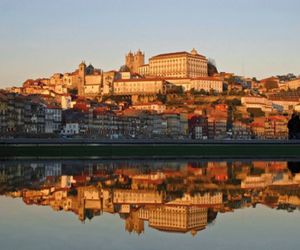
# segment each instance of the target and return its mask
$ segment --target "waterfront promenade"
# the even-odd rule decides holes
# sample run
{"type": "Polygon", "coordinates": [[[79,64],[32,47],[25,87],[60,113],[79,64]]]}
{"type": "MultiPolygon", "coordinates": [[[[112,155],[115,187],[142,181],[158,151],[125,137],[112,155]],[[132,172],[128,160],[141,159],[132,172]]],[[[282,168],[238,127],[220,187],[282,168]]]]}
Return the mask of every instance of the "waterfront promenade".
{"type": "Polygon", "coordinates": [[[127,158],[189,158],[212,159],[245,158],[275,158],[279,159],[288,158],[300,158],[300,140],[207,140],[203,141],[191,140],[118,140],[86,139],[66,139],[62,138],[50,139],[17,138],[19,139],[0,139],[0,159],[37,158],[43,159],[50,158],[60,158],[64,159],[75,158],[97,158],[101,159],[110,158],[120,159],[127,158]]]}

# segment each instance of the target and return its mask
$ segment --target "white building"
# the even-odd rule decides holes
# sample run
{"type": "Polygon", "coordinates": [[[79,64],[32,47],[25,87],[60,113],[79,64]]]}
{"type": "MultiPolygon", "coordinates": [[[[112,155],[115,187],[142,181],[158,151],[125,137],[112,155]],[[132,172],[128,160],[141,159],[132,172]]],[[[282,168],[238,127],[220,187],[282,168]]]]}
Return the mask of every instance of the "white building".
{"type": "Polygon", "coordinates": [[[158,113],[159,114],[164,113],[166,110],[166,105],[165,105],[161,103],[145,103],[143,104],[138,104],[132,105],[131,109],[141,110],[154,111],[158,113]]]}
{"type": "Polygon", "coordinates": [[[271,112],[272,110],[272,101],[271,101],[266,98],[262,97],[246,96],[247,97],[242,97],[241,100],[242,105],[246,106],[248,108],[259,108],[263,111],[266,112],[271,112]]]}
{"type": "Polygon", "coordinates": [[[60,108],[53,106],[47,106],[45,110],[45,133],[55,133],[60,131],[61,129],[62,115],[62,111],[60,108]]]}
{"type": "Polygon", "coordinates": [[[79,123],[66,123],[63,127],[62,131],[61,132],[62,135],[75,135],[79,134],[80,130],[80,128],[79,123]]]}

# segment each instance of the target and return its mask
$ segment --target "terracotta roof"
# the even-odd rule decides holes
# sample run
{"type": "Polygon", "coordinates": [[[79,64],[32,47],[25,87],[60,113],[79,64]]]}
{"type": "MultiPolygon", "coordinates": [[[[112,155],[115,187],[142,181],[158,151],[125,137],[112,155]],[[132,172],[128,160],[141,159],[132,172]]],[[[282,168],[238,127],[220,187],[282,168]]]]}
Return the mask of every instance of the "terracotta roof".
{"type": "Polygon", "coordinates": [[[283,116],[282,116],[276,115],[278,116],[269,116],[268,119],[271,120],[282,121],[286,121],[289,119],[287,117],[283,116]]]}
{"type": "Polygon", "coordinates": [[[280,80],[276,77],[273,76],[271,77],[260,80],[260,82],[273,81],[278,81],[280,80]]]}
{"type": "Polygon", "coordinates": [[[165,110],[167,111],[163,112],[163,114],[168,115],[172,115],[173,114],[178,115],[181,113],[179,111],[175,110],[165,110]]]}
{"type": "Polygon", "coordinates": [[[132,105],[132,107],[137,106],[145,106],[148,105],[146,106],[155,105],[165,105],[161,102],[151,102],[149,103],[141,103],[132,105]]]}
{"type": "Polygon", "coordinates": [[[5,94],[0,92],[0,100],[1,100],[5,101],[9,99],[8,98],[5,94]]]}
{"type": "Polygon", "coordinates": [[[143,114],[145,113],[141,110],[129,109],[127,109],[123,111],[120,115],[125,116],[138,116],[143,114]]]}
{"type": "Polygon", "coordinates": [[[52,105],[47,105],[47,108],[50,109],[62,109],[60,107],[52,105]]]}
{"type": "Polygon", "coordinates": [[[270,97],[269,99],[273,101],[277,101],[292,102],[299,102],[299,97],[270,97]]]}
{"type": "Polygon", "coordinates": [[[263,127],[264,129],[264,124],[263,123],[255,122],[253,123],[251,123],[251,127],[263,127]]]}

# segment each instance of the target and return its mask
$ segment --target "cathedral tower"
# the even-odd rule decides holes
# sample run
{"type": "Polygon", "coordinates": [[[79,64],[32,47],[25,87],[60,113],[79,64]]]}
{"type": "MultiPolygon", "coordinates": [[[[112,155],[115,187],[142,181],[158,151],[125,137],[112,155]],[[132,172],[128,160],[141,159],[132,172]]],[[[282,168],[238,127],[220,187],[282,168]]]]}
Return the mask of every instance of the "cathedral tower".
{"type": "Polygon", "coordinates": [[[145,58],[144,53],[142,53],[139,49],[134,55],[131,51],[126,55],[125,60],[125,65],[130,69],[131,73],[138,73],[139,70],[138,70],[140,66],[144,65],[145,58]]]}

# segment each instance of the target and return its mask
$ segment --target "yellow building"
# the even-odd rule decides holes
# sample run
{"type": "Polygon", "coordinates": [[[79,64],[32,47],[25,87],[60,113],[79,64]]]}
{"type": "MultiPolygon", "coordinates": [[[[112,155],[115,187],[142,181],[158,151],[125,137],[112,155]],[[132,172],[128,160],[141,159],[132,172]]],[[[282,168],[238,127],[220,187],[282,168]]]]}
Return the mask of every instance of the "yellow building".
{"type": "Polygon", "coordinates": [[[216,91],[214,92],[221,93],[223,90],[223,81],[221,78],[215,77],[197,77],[193,78],[165,78],[166,81],[177,86],[181,86],[182,87],[184,91],[188,91],[192,90],[199,91],[203,90],[207,92],[212,91],[216,91]]]}
{"type": "Polygon", "coordinates": [[[199,193],[192,196],[191,195],[186,193],[180,198],[178,198],[167,203],[170,205],[199,205],[206,206],[219,205],[223,203],[223,195],[221,192],[211,193],[207,192],[203,195],[199,193]]]}
{"type": "Polygon", "coordinates": [[[107,72],[103,72],[103,76],[102,85],[101,93],[104,95],[111,94],[112,90],[113,82],[115,79],[117,75],[117,72],[115,71],[109,71],[107,72]]]}
{"type": "Polygon", "coordinates": [[[63,75],[59,73],[57,73],[53,74],[50,78],[49,83],[50,85],[54,85],[54,86],[56,85],[63,84],[63,75]]]}
{"type": "Polygon", "coordinates": [[[148,190],[126,190],[118,189],[120,190],[115,190],[113,194],[113,203],[116,204],[122,203],[123,204],[161,204],[163,201],[163,194],[156,191],[148,190]]]}
{"type": "Polygon", "coordinates": [[[166,108],[167,108],[166,105],[159,102],[155,102],[157,103],[143,103],[132,105],[132,109],[141,110],[153,111],[160,114],[161,113],[165,112],[166,108]]]}
{"type": "Polygon", "coordinates": [[[183,232],[184,233],[190,231],[194,234],[194,233],[205,228],[207,224],[208,218],[208,212],[207,208],[202,208],[191,206],[165,206],[158,207],[150,210],[149,219],[149,226],[160,230],[167,231],[183,232]]]}
{"type": "Polygon", "coordinates": [[[298,89],[300,86],[300,78],[298,78],[293,80],[292,80],[285,83],[285,84],[287,87],[287,89],[293,89],[291,90],[298,89]]]}
{"type": "Polygon", "coordinates": [[[102,94],[108,94],[110,91],[112,83],[115,77],[116,72],[112,71],[108,72],[103,72],[103,71],[99,69],[95,69],[92,65],[87,66],[83,61],[79,66],[79,70],[75,71],[75,75],[77,75],[77,79],[72,79],[77,82],[78,91],[78,95],[80,96],[91,97],[99,96],[102,94]]]}
{"type": "Polygon", "coordinates": [[[162,54],[155,56],[149,59],[149,65],[144,65],[140,66],[139,71],[140,74],[145,76],[160,77],[168,77],[187,78],[204,77],[208,76],[208,71],[207,60],[205,56],[201,55],[194,49],[190,53],[185,51],[179,52],[162,54]]]}
{"type": "Polygon", "coordinates": [[[125,79],[115,80],[113,84],[113,93],[114,95],[118,95],[149,94],[160,94],[158,93],[164,94],[165,92],[165,81],[161,79],[156,79],[148,78],[146,79],[125,79]]]}

